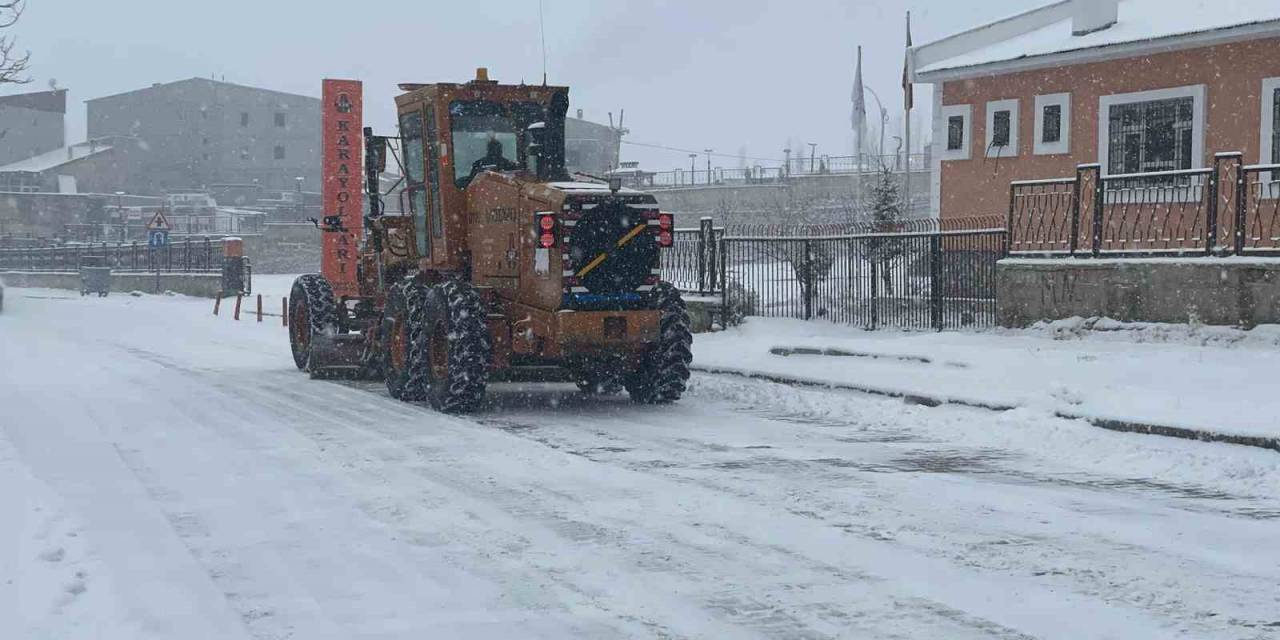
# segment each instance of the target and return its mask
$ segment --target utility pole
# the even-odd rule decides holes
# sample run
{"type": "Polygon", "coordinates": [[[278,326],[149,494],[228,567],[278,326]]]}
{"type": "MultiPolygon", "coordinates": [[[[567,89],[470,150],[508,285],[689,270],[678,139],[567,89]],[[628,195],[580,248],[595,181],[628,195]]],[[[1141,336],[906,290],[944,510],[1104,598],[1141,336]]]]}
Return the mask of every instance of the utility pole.
{"type": "Polygon", "coordinates": [[[785,161],[784,159],[785,165],[784,163],[783,177],[789,176],[790,170],[790,160],[791,148],[786,148],[782,151],[784,151],[785,161]]]}
{"type": "Polygon", "coordinates": [[[815,143],[806,143],[811,147],[810,168],[810,172],[811,174],[815,172],[816,146],[818,145],[815,143]]]}
{"type": "Polygon", "coordinates": [[[709,186],[712,182],[711,165],[711,154],[715,150],[707,148],[709,149],[704,149],[704,153],[706,153],[707,179],[707,183],[709,186]]]}

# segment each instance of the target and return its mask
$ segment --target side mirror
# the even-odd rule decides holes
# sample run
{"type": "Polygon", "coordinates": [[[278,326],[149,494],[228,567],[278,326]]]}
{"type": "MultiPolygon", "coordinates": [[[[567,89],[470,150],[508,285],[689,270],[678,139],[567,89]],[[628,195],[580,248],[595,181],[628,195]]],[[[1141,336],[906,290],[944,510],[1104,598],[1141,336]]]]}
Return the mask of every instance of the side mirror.
{"type": "Polygon", "coordinates": [[[363,129],[365,139],[366,167],[376,167],[378,174],[386,171],[386,162],[388,141],[386,137],[373,135],[371,126],[363,129]]]}

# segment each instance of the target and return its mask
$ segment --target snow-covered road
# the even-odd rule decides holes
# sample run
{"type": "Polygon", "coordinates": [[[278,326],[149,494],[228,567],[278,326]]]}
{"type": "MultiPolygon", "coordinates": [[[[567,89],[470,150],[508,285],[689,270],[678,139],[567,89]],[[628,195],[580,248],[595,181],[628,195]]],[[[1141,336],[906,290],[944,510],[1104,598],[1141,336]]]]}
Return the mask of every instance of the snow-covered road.
{"type": "Polygon", "coordinates": [[[1026,410],[998,414],[972,409],[914,407],[895,400],[698,375],[686,400],[671,408],[636,407],[621,399],[585,399],[563,386],[496,387],[486,412],[458,419],[389,399],[378,384],[312,381],[292,369],[285,332],[271,319],[261,325],[210,316],[208,301],[177,297],[83,299],[49,290],[9,289],[0,334],[0,638],[473,638],[477,637],[920,638],[1280,638],[1280,456],[1271,451],[1108,432],[1026,410]]]}

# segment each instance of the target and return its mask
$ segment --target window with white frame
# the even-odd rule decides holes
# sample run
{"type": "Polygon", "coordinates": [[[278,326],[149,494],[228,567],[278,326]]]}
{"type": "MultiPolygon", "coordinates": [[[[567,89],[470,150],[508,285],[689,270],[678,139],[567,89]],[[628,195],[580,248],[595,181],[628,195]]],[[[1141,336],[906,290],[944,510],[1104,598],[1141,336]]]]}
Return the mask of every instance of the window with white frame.
{"type": "Polygon", "coordinates": [[[1261,141],[1259,162],[1266,164],[1280,164],[1280,77],[1267,78],[1262,81],[1261,104],[1261,141]]]}
{"type": "Polygon", "coordinates": [[[971,112],[971,105],[949,105],[941,107],[939,125],[942,130],[935,132],[935,139],[941,139],[944,143],[939,155],[941,160],[961,160],[970,158],[971,112]]]}
{"type": "Polygon", "coordinates": [[[987,102],[986,108],[986,135],[985,148],[987,157],[1003,157],[1016,156],[1018,147],[1018,101],[1014,99],[987,102]]]}
{"type": "Polygon", "coordinates": [[[1204,108],[1205,88],[1203,84],[1185,87],[1100,97],[1099,124],[1099,149],[1104,172],[1109,175],[1140,173],[1198,168],[1203,165],[1204,108]]]}
{"type": "Polygon", "coordinates": [[[1069,93],[1037,95],[1034,100],[1035,112],[1033,153],[1037,155],[1066,154],[1070,152],[1070,127],[1071,117],[1069,93]]]}

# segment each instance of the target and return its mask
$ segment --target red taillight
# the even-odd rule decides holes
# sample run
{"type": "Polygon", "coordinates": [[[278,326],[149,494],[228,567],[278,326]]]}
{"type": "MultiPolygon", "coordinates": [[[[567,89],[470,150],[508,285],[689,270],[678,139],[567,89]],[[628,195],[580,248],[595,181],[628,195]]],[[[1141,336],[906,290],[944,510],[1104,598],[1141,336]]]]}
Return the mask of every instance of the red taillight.
{"type": "Polygon", "coordinates": [[[659,226],[663,231],[670,231],[673,226],[673,215],[668,213],[662,213],[658,216],[659,226]]]}
{"type": "Polygon", "coordinates": [[[658,244],[662,247],[671,247],[673,243],[673,237],[671,232],[663,229],[658,236],[658,244]]]}
{"type": "Polygon", "coordinates": [[[549,212],[540,212],[535,215],[535,220],[537,227],[539,247],[544,248],[553,248],[556,244],[556,232],[557,224],[553,213],[549,212]]]}

